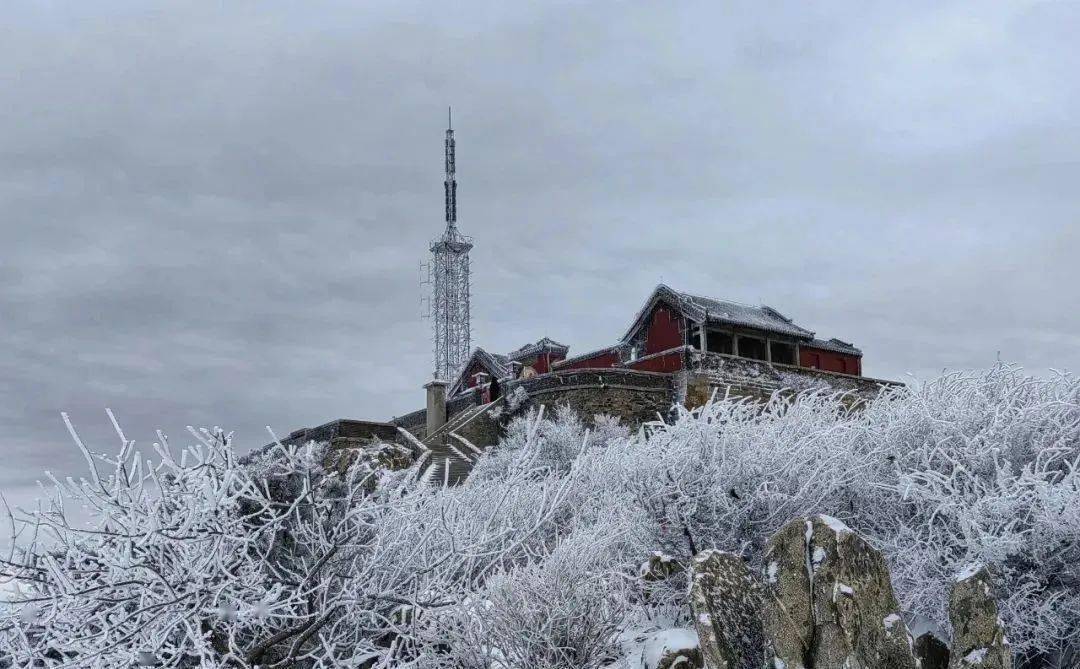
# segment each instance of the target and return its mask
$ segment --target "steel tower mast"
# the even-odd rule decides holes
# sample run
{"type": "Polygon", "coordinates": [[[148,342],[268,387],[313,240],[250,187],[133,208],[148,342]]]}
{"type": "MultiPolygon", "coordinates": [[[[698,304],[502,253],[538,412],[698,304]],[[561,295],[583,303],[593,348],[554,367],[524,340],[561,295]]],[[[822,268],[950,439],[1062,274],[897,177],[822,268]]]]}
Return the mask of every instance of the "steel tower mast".
{"type": "Polygon", "coordinates": [[[430,312],[433,328],[434,377],[450,381],[458,374],[470,355],[471,339],[470,308],[470,265],[469,252],[473,247],[471,238],[463,235],[457,229],[455,142],[451,116],[448,108],[448,127],[445,134],[445,173],[444,186],[445,230],[441,236],[432,241],[430,246],[431,260],[429,267],[429,279],[431,283],[430,312]]]}

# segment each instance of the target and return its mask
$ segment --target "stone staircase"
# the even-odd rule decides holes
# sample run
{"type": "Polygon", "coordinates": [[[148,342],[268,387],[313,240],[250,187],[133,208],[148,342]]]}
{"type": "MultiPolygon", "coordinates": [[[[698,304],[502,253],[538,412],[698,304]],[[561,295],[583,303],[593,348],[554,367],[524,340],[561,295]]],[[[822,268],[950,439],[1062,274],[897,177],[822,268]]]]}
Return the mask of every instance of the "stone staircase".
{"type": "MultiPolygon", "coordinates": [[[[441,483],[447,481],[452,484],[458,483],[466,477],[471,469],[473,463],[462,458],[454,449],[470,456],[474,454],[458,440],[451,435],[465,429],[474,421],[480,418],[502,400],[497,400],[489,403],[472,407],[454,416],[446,423],[422,441],[432,451],[431,463],[436,465],[432,481],[441,483]],[[447,463],[449,463],[449,472],[447,472],[447,463]]],[[[475,444],[479,448],[483,448],[487,444],[475,444]]]]}

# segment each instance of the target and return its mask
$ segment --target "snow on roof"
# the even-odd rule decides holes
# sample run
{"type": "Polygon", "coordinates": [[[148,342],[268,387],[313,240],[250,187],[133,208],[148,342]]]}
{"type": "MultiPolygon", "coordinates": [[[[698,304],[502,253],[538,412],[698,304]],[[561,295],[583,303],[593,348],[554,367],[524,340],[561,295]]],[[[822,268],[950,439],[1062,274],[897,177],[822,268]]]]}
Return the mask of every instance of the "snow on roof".
{"type": "Polygon", "coordinates": [[[696,309],[705,314],[691,320],[725,323],[746,326],[793,336],[800,338],[810,338],[814,336],[813,332],[794,324],[792,320],[771,307],[766,305],[756,306],[693,295],[686,293],[678,293],[690,304],[690,309],[684,309],[684,313],[696,309]]]}
{"type": "Polygon", "coordinates": [[[448,396],[452,396],[458,393],[465,385],[465,376],[474,362],[479,362],[484,369],[495,378],[501,379],[509,375],[510,359],[504,355],[490,353],[478,347],[474,351],[463,367],[457,378],[450,389],[448,396]]]}
{"type": "Polygon", "coordinates": [[[536,342],[527,344],[516,350],[509,353],[507,357],[511,360],[518,360],[540,352],[549,351],[559,352],[564,354],[569,350],[568,346],[560,343],[545,336],[536,342]]]}
{"type": "Polygon", "coordinates": [[[461,391],[467,385],[465,375],[474,362],[478,362],[493,378],[502,379],[510,376],[511,372],[510,366],[512,362],[546,351],[558,352],[565,355],[569,347],[545,336],[536,342],[528,344],[506,355],[491,353],[479,347],[474,350],[451,387],[448,394],[452,396],[461,391]]]}
{"type": "Polygon", "coordinates": [[[627,342],[637,330],[658,301],[665,301],[678,309],[684,317],[692,321],[741,326],[789,336],[800,339],[811,339],[815,336],[813,332],[794,324],[792,320],[770,306],[754,306],[731,301],[720,300],[677,291],[661,283],[654,291],[638,314],[623,340],[627,342]]]}
{"type": "Polygon", "coordinates": [[[828,340],[814,339],[806,344],[808,345],[826,350],[858,356],[862,356],[862,351],[850,343],[834,338],[828,340]]]}

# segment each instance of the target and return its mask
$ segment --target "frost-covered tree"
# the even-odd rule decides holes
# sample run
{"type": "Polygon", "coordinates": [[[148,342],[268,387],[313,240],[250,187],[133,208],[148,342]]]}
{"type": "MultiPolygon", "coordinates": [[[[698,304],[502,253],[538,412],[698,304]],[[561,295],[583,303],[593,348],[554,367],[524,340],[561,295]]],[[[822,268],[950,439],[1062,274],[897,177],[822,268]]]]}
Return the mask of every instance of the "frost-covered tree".
{"type": "Polygon", "coordinates": [[[19,581],[21,594],[0,615],[0,661],[22,666],[115,667],[119,666],[358,667],[409,659],[424,651],[411,632],[423,612],[458,604],[489,576],[512,567],[512,557],[543,551],[557,533],[552,518],[566,496],[566,482],[541,477],[509,476],[489,486],[440,491],[420,483],[417,466],[398,473],[376,468],[360,457],[342,472],[326,471],[326,445],[276,446],[243,463],[235,457],[227,434],[193,431],[197,444],[176,454],[162,437],[155,462],[144,460],[117,428],[122,444],[117,458],[92,453],[71,430],[90,467],[87,479],[54,481],[54,496],[39,509],[8,516],[16,535],[11,555],[2,561],[4,578],[19,581]],[[86,528],[69,523],[66,510],[75,503],[95,510],[96,520],[86,528]]]}
{"type": "Polygon", "coordinates": [[[376,465],[377,457],[356,457],[332,468],[326,445],[275,446],[241,462],[221,432],[197,433],[195,446],[175,454],[163,439],[151,464],[122,436],[119,456],[94,455],[77,440],[90,468],[87,479],[53,482],[52,497],[39,509],[10,516],[19,548],[1,563],[4,576],[20,580],[20,596],[0,617],[0,662],[62,666],[412,667],[416,669],[515,669],[551,666],[602,667],[615,660],[616,640],[641,627],[685,624],[689,620],[684,567],[692,554],[709,547],[735,551],[756,564],[766,539],[794,516],[824,513],[841,518],[885,553],[906,616],[947,634],[947,595],[955,576],[973,564],[986,564],[1001,584],[1000,609],[1014,649],[1040,666],[1077,649],[1080,626],[1080,379],[1066,374],[1038,379],[1003,364],[984,372],[953,374],[910,388],[891,389],[855,408],[841,395],[818,392],[775,396],[766,404],[724,397],[633,433],[613,421],[540,410],[510,422],[503,443],[478,456],[473,473],[461,486],[442,487],[417,444],[418,462],[394,471],[376,465]],[[77,504],[94,510],[95,523],[74,526],[65,510],[77,504]],[[650,559],[663,567],[665,578],[653,578],[650,559]]]}
{"type": "Polygon", "coordinates": [[[852,410],[840,395],[806,393],[792,397],[775,396],[765,407],[743,400],[724,399],[652,427],[645,435],[582,454],[575,466],[599,507],[632,504],[648,512],[655,545],[681,561],[701,548],[718,547],[756,560],[764,541],[792,516],[825,513],[842,518],[887,553],[898,593],[910,617],[946,632],[948,591],[955,575],[973,563],[988,564],[1002,582],[1002,611],[1014,648],[1026,656],[1075,644],[1080,636],[1080,534],[1076,531],[1080,496],[1080,379],[1064,374],[1042,379],[1027,377],[1015,368],[1001,365],[985,372],[951,374],[913,388],[887,390],[873,401],[852,410]]]}

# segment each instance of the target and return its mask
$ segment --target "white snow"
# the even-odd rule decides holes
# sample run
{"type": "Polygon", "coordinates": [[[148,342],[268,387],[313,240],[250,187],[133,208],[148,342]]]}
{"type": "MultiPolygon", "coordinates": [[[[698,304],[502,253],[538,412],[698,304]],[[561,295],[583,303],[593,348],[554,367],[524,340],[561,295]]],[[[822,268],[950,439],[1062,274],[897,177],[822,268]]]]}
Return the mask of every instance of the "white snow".
{"type": "Polygon", "coordinates": [[[890,614],[883,619],[883,624],[886,629],[890,629],[896,625],[901,621],[901,617],[897,614],[893,613],[895,614],[890,614]]]}
{"type": "MultiPolygon", "coordinates": [[[[656,669],[663,658],[671,652],[698,648],[699,640],[695,630],[677,627],[658,630],[631,630],[620,636],[623,655],[623,659],[609,669],[656,669]]],[[[674,666],[680,666],[678,662],[674,666]]]]}
{"type": "Polygon", "coordinates": [[[817,517],[820,520],[836,533],[838,536],[844,533],[851,533],[852,531],[845,523],[834,517],[825,514],[821,514],[817,517]]]}
{"type": "Polygon", "coordinates": [[[970,652],[963,657],[963,662],[970,665],[982,664],[988,653],[988,648],[980,648],[970,652]]]}
{"type": "Polygon", "coordinates": [[[777,582],[778,578],[778,563],[775,561],[770,561],[767,567],[767,574],[768,582],[772,584],[777,582]]]}
{"type": "Polygon", "coordinates": [[[841,582],[835,582],[833,590],[833,602],[837,601],[840,595],[844,595],[850,597],[854,596],[854,590],[849,586],[841,582]]]}

